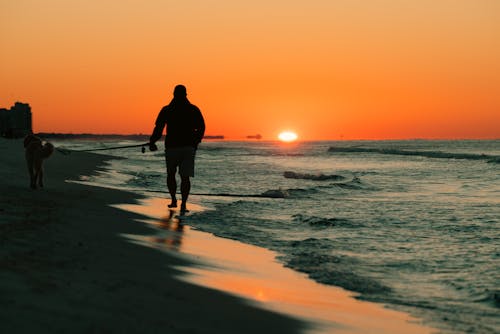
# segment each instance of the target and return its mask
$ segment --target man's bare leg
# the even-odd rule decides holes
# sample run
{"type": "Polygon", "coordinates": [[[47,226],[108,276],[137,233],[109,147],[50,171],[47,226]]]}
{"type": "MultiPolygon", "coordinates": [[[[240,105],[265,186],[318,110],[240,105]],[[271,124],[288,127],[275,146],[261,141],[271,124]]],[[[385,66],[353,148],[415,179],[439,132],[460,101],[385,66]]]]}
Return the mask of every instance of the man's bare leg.
{"type": "Polygon", "coordinates": [[[167,187],[171,197],[171,204],[168,205],[169,208],[176,208],[177,206],[176,192],[177,188],[176,178],[175,177],[175,173],[171,173],[167,174],[167,187]]]}
{"type": "Polygon", "coordinates": [[[186,206],[190,191],[191,186],[190,181],[190,177],[188,176],[181,176],[181,197],[182,195],[181,213],[185,213],[189,211],[186,206]]]}

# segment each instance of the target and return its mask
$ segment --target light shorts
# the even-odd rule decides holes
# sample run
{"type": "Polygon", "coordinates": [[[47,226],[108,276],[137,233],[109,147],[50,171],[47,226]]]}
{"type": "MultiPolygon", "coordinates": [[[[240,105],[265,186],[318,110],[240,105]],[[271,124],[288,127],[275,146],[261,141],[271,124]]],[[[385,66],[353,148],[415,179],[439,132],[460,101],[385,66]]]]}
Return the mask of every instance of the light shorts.
{"type": "Polygon", "coordinates": [[[165,151],[165,158],[166,162],[167,174],[175,174],[177,171],[177,167],[179,167],[179,174],[182,176],[187,176],[194,177],[194,163],[196,150],[191,146],[186,146],[182,147],[167,148],[165,151]]]}

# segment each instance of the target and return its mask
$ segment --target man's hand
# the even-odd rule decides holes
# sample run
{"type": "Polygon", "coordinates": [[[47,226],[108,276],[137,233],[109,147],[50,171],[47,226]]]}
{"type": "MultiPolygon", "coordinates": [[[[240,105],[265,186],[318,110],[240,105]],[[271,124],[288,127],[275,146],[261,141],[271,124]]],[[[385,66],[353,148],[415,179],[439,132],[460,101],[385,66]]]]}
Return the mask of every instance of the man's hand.
{"type": "Polygon", "coordinates": [[[158,148],[155,143],[151,143],[150,141],[149,146],[149,150],[153,152],[158,150],[158,148]]]}

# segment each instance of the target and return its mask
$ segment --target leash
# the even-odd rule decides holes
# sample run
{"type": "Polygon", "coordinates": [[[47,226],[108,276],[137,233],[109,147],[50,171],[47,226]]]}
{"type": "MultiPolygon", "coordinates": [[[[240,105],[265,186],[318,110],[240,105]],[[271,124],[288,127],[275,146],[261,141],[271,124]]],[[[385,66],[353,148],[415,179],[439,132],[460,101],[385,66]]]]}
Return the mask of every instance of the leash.
{"type": "Polygon", "coordinates": [[[149,146],[149,142],[147,143],[132,145],[122,146],[110,147],[94,149],[76,150],[72,150],[60,148],[56,148],[56,150],[65,155],[69,155],[73,152],[92,152],[96,151],[109,150],[122,149],[129,148],[142,147],[141,152],[144,153],[146,152],[145,146],[149,146]]]}

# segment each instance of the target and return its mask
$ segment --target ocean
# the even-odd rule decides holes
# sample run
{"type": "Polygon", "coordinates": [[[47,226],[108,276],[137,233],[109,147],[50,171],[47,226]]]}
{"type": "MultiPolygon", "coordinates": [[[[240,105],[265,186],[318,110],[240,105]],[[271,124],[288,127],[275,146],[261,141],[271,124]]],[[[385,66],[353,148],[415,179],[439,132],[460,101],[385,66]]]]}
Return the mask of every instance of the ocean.
{"type": "MultiPolygon", "coordinates": [[[[317,282],[338,286],[358,293],[357,298],[383,303],[394,309],[405,311],[446,332],[457,333],[500,333],[500,140],[481,141],[465,140],[450,141],[408,140],[404,141],[330,141],[300,142],[289,144],[267,141],[206,141],[201,144],[197,153],[195,176],[192,180],[191,200],[208,209],[188,215],[187,224],[220,237],[233,239],[275,251],[282,265],[304,273],[317,282]]],[[[126,158],[111,161],[106,169],[91,177],[85,177],[82,181],[166,198],[164,152],[140,152],[140,147],[100,152],[126,158]]],[[[139,144],[135,141],[55,141],[56,146],[77,150],[139,144]]]]}

